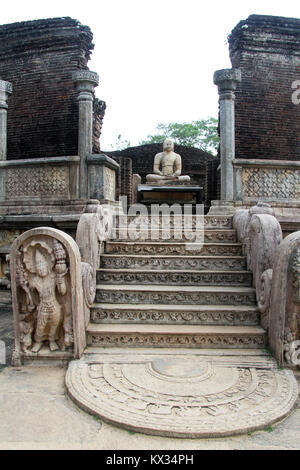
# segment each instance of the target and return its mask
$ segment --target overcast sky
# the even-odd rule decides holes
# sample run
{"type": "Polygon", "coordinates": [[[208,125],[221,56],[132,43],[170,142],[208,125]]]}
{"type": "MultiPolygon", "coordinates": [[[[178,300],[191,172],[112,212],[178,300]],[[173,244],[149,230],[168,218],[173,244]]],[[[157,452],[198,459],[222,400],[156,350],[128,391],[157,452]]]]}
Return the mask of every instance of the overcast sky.
{"type": "Polygon", "coordinates": [[[88,0],[84,1],[54,0],[47,2],[36,0],[9,0],[1,10],[1,24],[44,18],[69,16],[90,27],[94,35],[95,48],[89,66],[90,70],[96,71],[100,76],[100,84],[96,91],[96,96],[107,103],[101,141],[101,150],[109,150],[119,134],[133,145],[137,144],[150,133],[154,133],[156,125],[160,122],[185,122],[213,116],[217,117],[218,102],[217,91],[211,79],[215,70],[231,67],[228,53],[227,36],[238,22],[252,14],[262,14],[300,18],[300,0],[287,0],[280,2],[261,0],[229,0],[225,1],[177,0],[88,0]]]}

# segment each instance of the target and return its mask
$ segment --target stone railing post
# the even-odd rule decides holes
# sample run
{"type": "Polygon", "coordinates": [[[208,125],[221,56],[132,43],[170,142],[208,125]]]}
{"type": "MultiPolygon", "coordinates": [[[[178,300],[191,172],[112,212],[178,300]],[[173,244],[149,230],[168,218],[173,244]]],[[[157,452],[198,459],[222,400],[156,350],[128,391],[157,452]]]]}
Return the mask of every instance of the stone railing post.
{"type": "Polygon", "coordinates": [[[7,100],[10,93],[11,95],[13,87],[11,83],[6,81],[0,80],[0,160],[6,160],[7,156],[7,107],[8,109],[7,100]]]}
{"type": "Polygon", "coordinates": [[[99,77],[97,73],[84,70],[79,70],[81,71],[74,72],[72,78],[78,92],[79,112],[78,141],[78,154],[80,157],[80,183],[79,192],[80,198],[88,198],[88,180],[86,159],[87,155],[92,153],[93,127],[93,111],[94,89],[99,83],[99,77]]]}
{"type": "Polygon", "coordinates": [[[214,73],[214,83],[218,86],[220,115],[220,139],[221,173],[221,201],[233,201],[234,197],[234,193],[233,162],[235,154],[235,131],[234,104],[235,96],[234,92],[238,84],[241,80],[241,71],[238,69],[222,69],[224,70],[219,70],[214,73]]]}

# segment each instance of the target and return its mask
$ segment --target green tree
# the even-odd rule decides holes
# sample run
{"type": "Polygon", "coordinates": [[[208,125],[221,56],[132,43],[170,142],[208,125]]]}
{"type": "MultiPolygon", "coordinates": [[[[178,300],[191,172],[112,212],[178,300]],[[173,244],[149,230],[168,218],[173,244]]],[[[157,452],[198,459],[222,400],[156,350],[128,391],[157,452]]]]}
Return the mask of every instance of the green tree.
{"type": "Polygon", "coordinates": [[[181,123],[169,123],[167,124],[159,123],[156,128],[159,133],[152,135],[148,135],[146,140],[139,143],[141,145],[155,143],[162,143],[166,137],[170,137],[179,145],[189,146],[198,148],[216,155],[218,150],[219,140],[217,129],[218,124],[218,120],[212,117],[196,121],[181,123]]]}
{"type": "Polygon", "coordinates": [[[111,143],[109,147],[113,150],[122,150],[127,148],[130,147],[130,141],[127,140],[123,138],[121,134],[119,134],[113,145],[111,143]]]}

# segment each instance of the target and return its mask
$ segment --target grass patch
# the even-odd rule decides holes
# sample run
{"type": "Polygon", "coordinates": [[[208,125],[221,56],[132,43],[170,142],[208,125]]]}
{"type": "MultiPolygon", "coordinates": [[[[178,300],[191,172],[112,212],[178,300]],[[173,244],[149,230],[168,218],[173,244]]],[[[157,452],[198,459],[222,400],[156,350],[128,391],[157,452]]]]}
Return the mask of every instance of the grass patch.
{"type": "Polygon", "coordinates": [[[269,426],[264,429],[265,432],[269,432],[270,433],[274,431],[274,427],[273,426],[269,426]]]}

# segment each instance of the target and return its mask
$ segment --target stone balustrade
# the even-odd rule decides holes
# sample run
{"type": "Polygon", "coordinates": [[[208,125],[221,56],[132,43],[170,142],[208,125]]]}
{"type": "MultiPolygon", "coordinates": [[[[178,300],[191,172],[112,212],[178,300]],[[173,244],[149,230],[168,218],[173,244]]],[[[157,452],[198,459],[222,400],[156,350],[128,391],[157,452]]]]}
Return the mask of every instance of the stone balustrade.
{"type": "Polygon", "coordinates": [[[260,203],[249,210],[238,210],[233,219],[233,225],[237,232],[238,239],[243,245],[243,250],[247,258],[247,264],[253,275],[253,283],[256,290],[256,296],[261,316],[261,324],[267,330],[269,339],[269,346],[279,364],[293,368],[300,366],[300,231],[294,232],[282,240],[282,231],[271,207],[265,203],[260,203]]]}
{"type": "Polygon", "coordinates": [[[259,200],[267,202],[284,203],[291,205],[295,205],[300,203],[300,161],[265,160],[251,159],[233,159],[235,190],[235,200],[250,205],[259,200]]]}

